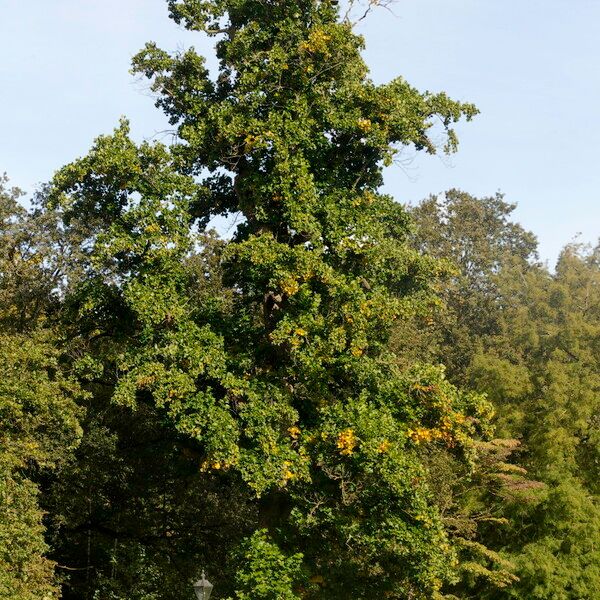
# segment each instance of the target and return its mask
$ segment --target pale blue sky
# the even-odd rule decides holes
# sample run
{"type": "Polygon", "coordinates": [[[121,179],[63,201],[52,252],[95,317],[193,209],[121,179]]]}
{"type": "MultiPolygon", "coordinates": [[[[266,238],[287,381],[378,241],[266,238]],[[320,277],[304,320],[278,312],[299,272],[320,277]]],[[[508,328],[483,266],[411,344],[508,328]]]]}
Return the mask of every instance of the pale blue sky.
{"type": "MultiPolygon", "coordinates": [[[[519,204],[516,217],[539,236],[542,257],[553,262],[561,246],[581,231],[583,241],[595,242],[600,234],[600,118],[598,111],[600,92],[600,0],[398,0],[393,8],[395,16],[380,9],[359,27],[367,42],[366,59],[377,82],[401,75],[421,90],[446,91],[454,98],[477,103],[482,113],[476,120],[459,128],[461,148],[449,161],[436,157],[417,157],[404,169],[389,170],[386,187],[400,202],[415,202],[428,195],[456,186],[479,196],[504,191],[508,200],[519,204]]],[[[211,44],[200,35],[187,33],[167,19],[165,0],[0,0],[0,172],[6,170],[14,183],[31,192],[37,183],[48,180],[56,168],[86,152],[95,136],[112,130],[121,115],[130,117],[136,139],[150,138],[167,126],[142,85],[128,74],[130,58],[149,39],[170,50],[194,44],[201,53],[211,55],[211,44]]]]}

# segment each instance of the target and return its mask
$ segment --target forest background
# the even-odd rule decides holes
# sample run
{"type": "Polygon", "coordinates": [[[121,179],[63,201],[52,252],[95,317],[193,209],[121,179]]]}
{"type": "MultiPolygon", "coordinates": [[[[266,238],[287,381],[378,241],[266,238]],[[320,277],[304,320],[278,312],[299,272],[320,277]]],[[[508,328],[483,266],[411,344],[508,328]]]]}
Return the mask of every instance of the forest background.
{"type": "Polygon", "coordinates": [[[166,52],[149,43],[133,60],[133,72],[148,79],[157,103],[178,135],[136,144],[124,118],[110,134],[97,137],[89,153],[63,167],[27,204],[6,177],[1,181],[0,435],[0,598],[184,598],[203,565],[219,585],[214,597],[273,599],[371,597],[414,598],[596,598],[600,589],[598,483],[600,402],[598,248],[572,243],[561,250],[554,271],[539,261],[536,237],[515,221],[514,208],[500,193],[478,197],[454,188],[407,208],[383,192],[384,168],[408,168],[404,153],[450,156],[457,150],[456,127],[479,116],[474,104],[416,90],[400,78],[381,84],[370,80],[361,57],[362,41],[348,25],[362,14],[359,4],[346,19],[335,2],[168,1],[172,19],[189,30],[218,38],[219,65],[210,71],[193,51],[166,52]],[[224,240],[208,227],[223,216],[232,234],[224,240]]]}

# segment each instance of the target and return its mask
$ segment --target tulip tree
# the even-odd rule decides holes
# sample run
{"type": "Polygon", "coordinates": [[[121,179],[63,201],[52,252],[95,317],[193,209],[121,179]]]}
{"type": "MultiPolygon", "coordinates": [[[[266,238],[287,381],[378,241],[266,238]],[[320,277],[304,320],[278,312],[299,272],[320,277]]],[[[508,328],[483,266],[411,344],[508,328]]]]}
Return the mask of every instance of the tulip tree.
{"type": "Polygon", "coordinates": [[[256,499],[256,531],[238,546],[254,567],[251,574],[240,567],[237,598],[351,597],[431,598],[455,577],[456,557],[428,487],[424,457],[434,445],[467,462],[475,458],[473,438],[485,432],[491,409],[482,396],[461,393],[446,381],[442,368],[417,365],[406,370],[387,348],[393,323],[431,310],[434,285],[444,266],[409,247],[410,221],[401,205],[379,191],[383,172],[406,146],[430,153],[456,150],[455,122],[475,116],[476,109],[440,94],[420,93],[400,78],[379,86],[372,82],[362,58],[363,42],[333,2],[309,0],[171,0],[170,17],[188,29],[215,38],[219,68],[214,77],[194,49],[171,55],[150,43],[134,58],[133,71],[147,78],[178,136],[174,146],[133,143],[125,120],[112,135],[100,137],[88,155],[61,169],[54,179],[51,197],[67,224],[85,237],[83,275],[67,298],[79,372],[111,381],[113,403],[135,410],[143,404],[159,411],[166,423],[198,451],[198,469],[208,477],[237,481],[256,499]],[[232,238],[215,246],[205,232],[212,218],[222,215],[237,219],[232,238]],[[444,148],[438,148],[439,125],[447,136],[444,148]],[[268,573],[277,580],[265,586],[268,573]]]}

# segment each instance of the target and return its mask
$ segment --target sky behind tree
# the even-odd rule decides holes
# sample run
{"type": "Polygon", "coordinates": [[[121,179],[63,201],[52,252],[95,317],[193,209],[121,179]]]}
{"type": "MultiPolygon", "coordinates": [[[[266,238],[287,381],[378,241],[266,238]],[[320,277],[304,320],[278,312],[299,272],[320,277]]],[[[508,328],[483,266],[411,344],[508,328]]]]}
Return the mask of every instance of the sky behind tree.
{"type": "MultiPolygon", "coordinates": [[[[420,90],[446,91],[452,98],[476,103],[482,113],[473,122],[459,126],[460,149],[452,158],[403,155],[401,165],[387,171],[386,188],[399,201],[414,203],[427,196],[456,186],[475,195],[490,195],[502,190],[509,202],[518,202],[517,218],[539,236],[541,256],[553,263],[561,247],[580,232],[582,241],[595,243],[600,233],[600,179],[599,158],[600,121],[594,109],[600,94],[600,0],[398,0],[389,11],[379,9],[358,25],[367,42],[366,59],[377,83],[401,75],[420,90]]],[[[96,135],[111,131],[122,114],[130,118],[136,139],[168,139],[169,126],[147,92],[146,84],[128,74],[130,59],[149,39],[168,50],[194,45],[214,65],[211,40],[182,30],[168,20],[165,0],[30,0],[25,7],[20,0],[0,0],[0,89],[2,94],[0,172],[6,170],[14,183],[29,192],[51,177],[56,168],[87,151],[96,135]]]]}

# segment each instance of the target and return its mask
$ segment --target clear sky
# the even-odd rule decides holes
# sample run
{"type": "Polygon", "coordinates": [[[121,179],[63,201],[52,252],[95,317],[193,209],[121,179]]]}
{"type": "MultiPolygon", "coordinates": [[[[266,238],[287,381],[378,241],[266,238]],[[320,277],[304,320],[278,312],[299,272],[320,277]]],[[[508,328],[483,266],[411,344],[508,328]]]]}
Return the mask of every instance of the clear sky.
{"type": "MultiPolygon", "coordinates": [[[[378,83],[401,75],[421,90],[447,91],[452,98],[476,103],[482,112],[476,120],[459,128],[461,144],[458,154],[449,159],[416,156],[406,168],[388,170],[385,188],[401,202],[413,202],[455,186],[476,195],[489,195],[501,190],[509,201],[518,203],[517,218],[539,236],[542,257],[553,263],[561,247],[580,232],[582,241],[595,242],[600,235],[600,113],[600,0],[398,0],[393,7],[394,14],[379,9],[359,26],[368,44],[365,57],[378,83]]],[[[130,58],[150,39],[169,50],[194,45],[202,54],[211,55],[211,41],[180,29],[167,18],[165,0],[0,0],[0,172],[6,171],[14,183],[30,192],[63,164],[85,153],[96,135],[111,131],[122,114],[130,118],[136,139],[153,138],[168,126],[141,83],[128,74],[130,58]]]]}

